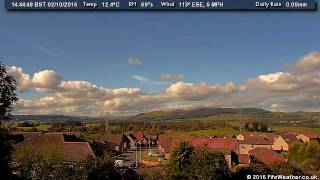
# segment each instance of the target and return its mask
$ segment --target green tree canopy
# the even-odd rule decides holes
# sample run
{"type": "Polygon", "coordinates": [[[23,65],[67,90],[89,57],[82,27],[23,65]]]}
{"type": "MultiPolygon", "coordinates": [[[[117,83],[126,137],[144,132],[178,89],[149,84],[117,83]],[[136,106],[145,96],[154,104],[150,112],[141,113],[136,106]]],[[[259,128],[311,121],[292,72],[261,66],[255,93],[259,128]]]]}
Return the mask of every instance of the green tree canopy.
{"type": "MultiPolygon", "coordinates": [[[[11,113],[13,109],[12,105],[18,100],[16,90],[17,92],[16,82],[14,78],[7,73],[7,67],[0,62],[0,124],[1,126],[3,120],[7,120],[11,117],[11,113]]],[[[10,179],[12,176],[11,169],[9,164],[11,160],[10,156],[12,147],[11,146],[9,142],[9,134],[7,130],[1,127],[0,128],[0,177],[6,179],[10,179]]]]}
{"type": "Polygon", "coordinates": [[[230,179],[231,175],[231,173],[223,154],[221,152],[211,151],[206,148],[196,148],[194,152],[192,157],[191,170],[191,175],[192,173],[194,175],[194,179],[205,180],[223,180],[230,179]]]}
{"type": "Polygon", "coordinates": [[[290,145],[289,148],[288,159],[298,164],[306,171],[314,172],[318,174],[320,174],[320,143],[316,141],[313,141],[309,142],[304,142],[306,143],[297,142],[290,145]]]}
{"type": "Polygon", "coordinates": [[[9,119],[11,117],[11,113],[13,110],[13,109],[12,105],[18,100],[17,95],[17,88],[15,79],[10,75],[7,72],[7,67],[0,62],[0,121],[9,119]]]}
{"type": "Polygon", "coordinates": [[[186,142],[181,142],[177,144],[176,148],[172,151],[170,155],[170,159],[167,164],[166,171],[170,179],[189,179],[191,174],[191,169],[190,171],[192,161],[193,151],[194,153],[194,148],[190,143],[186,142]]]}
{"type": "Polygon", "coordinates": [[[191,179],[208,180],[212,179],[213,180],[223,180],[231,178],[231,173],[228,167],[223,154],[219,152],[210,151],[206,148],[194,148],[190,143],[186,142],[180,142],[172,152],[170,156],[170,159],[167,165],[166,170],[167,175],[169,179],[191,179]]]}

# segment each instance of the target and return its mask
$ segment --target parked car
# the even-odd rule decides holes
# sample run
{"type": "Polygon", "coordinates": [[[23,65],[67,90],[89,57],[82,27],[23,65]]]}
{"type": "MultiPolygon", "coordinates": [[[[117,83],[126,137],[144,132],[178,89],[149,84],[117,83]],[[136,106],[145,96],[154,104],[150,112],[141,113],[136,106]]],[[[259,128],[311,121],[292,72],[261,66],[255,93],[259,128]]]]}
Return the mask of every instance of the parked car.
{"type": "Polygon", "coordinates": [[[162,162],[166,161],[165,157],[161,156],[162,157],[159,157],[158,161],[161,162],[162,162]]]}
{"type": "Polygon", "coordinates": [[[121,159],[117,159],[119,160],[115,160],[115,162],[114,166],[118,168],[124,167],[125,165],[125,161],[121,159]]]}
{"type": "Polygon", "coordinates": [[[159,152],[155,152],[149,151],[148,155],[152,157],[161,157],[161,154],[159,152]]]}
{"type": "Polygon", "coordinates": [[[135,162],[133,163],[132,163],[127,167],[130,169],[136,169],[137,167],[135,162]]]}

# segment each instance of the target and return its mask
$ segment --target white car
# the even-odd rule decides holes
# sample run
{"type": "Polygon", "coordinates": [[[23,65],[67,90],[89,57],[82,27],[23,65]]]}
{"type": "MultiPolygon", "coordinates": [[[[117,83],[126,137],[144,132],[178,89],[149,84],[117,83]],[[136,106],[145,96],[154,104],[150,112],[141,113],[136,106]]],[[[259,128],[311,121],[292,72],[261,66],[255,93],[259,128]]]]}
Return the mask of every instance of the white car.
{"type": "Polygon", "coordinates": [[[120,168],[125,166],[125,161],[123,160],[115,160],[115,162],[114,166],[120,168]]]}
{"type": "Polygon", "coordinates": [[[154,152],[150,151],[148,154],[149,156],[154,157],[160,157],[162,155],[158,152],[154,152]]]}

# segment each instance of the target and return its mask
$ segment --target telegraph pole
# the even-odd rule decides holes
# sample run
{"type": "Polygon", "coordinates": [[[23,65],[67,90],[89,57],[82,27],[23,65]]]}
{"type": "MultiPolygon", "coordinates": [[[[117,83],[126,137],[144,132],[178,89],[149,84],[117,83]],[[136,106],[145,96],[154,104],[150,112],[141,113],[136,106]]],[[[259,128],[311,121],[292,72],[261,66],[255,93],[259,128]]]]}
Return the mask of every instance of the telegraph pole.
{"type": "Polygon", "coordinates": [[[136,162],[136,167],[138,167],[138,164],[137,157],[138,159],[137,155],[138,157],[137,150],[138,146],[137,148],[138,143],[136,141],[136,146],[135,150],[136,154],[135,152],[136,161],[135,164],[136,162]]]}
{"type": "Polygon", "coordinates": [[[109,120],[106,120],[105,123],[105,133],[106,135],[109,131],[109,120]]]}
{"type": "Polygon", "coordinates": [[[141,155],[142,149],[141,151],[142,145],[142,140],[141,138],[140,147],[140,162],[142,162],[142,153],[141,155]]]}

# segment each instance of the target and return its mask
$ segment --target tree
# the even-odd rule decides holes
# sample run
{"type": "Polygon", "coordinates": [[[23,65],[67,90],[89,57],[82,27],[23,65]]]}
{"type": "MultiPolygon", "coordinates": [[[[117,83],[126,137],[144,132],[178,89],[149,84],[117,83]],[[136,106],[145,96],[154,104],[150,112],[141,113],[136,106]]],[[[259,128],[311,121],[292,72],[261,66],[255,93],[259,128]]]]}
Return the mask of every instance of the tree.
{"type": "Polygon", "coordinates": [[[194,147],[188,142],[181,142],[177,144],[176,148],[172,151],[170,155],[170,159],[167,164],[166,168],[166,172],[168,176],[169,179],[186,179],[190,178],[191,170],[190,171],[192,160],[192,156],[194,151],[194,147]]]}
{"type": "Polygon", "coordinates": [[[194,179],[205,180],[223,180],[230,179],[231,177],[231,173],[229,169],[226,161],[223,154],[221,152],[211,151],[210,151],[206,148],[196,148],[193,154],[191,167],[192,167],[191,173],[193,174],[194,178],[194,179]]]}
{"type": "Polygon", "coordinates": [[[312,142],[304,142],[306,143],[297,142],[290,145],[289,148],[288,158],[289,160],[301,165],[302,169],[313,172],[320,173],[320,143],[315,141],[310,141],[312,142]]]}
{"type": "Polygon", "coordinates": [[[231,173],[228,167],[223,154],[219,152],[210,151],[206,148],[194,148],[190,143],[186,142],[180,142],[177,146],[172,152],[170,156],[170,159],[168,163],[166,168],[166,172],[168,179],[188,179],[211,180],[209,179],[216,180],[223,180],[231,178],[231,173]]]}
{"type": "Polygon", "coordinates": [[[10,166],[9,165],[11,160],[10,155],[11,157],[11,152],[12,148],[8,140],[9,140],[9,132],[4,128],[0,128],[0,177],[4,178],[5,179],[10,179],[11,175],[12,175],[10,166]]]}
{"type": "Polygon", "coordinates": [[[268,127],[264,124],[259,124],[259,126],[258,131],[261,132],[267,132],[268,131],[268,127]]]}
{"type": "Polygon", "coordinates": [[[12,105],[18,100],[17,95],[17,88],[15,79],[12,76],[7,73],[7,67],[0,62],[0,121],[10,119],[13,109],[12,105]]]}
{"type": "Polygon", "coordinates": [[[268,131],[268,127],[264,124],[256,122],[247,122],[246,124],[245,122],[244,128],[246,131],[255,132],[253,131],[262,132],[266,132],[268,131]]]}
{"type": "Polygon", "coordinates": [[[88,178],[86,179],[91,180],[121,180],[121,176],[120,173],[117,172],[114,167],[114,159],[110,157],[112,156],[107,155],[102,158],[97,159],[92,165],[91,163],[92,168],[89,171],[88,178]]]}
{"type": "MultiPolygon", "coordinates": [[[[0,125],[1,127],[2,123],[3,120],[7,120],[11,117],[11,113],[13,109],[12,104],[16,102],[18,100],[17,95],[17,91],[16,82],[12,76],[8,75],[7,71],[7,67],[5,66],[0,62],[0,125]]],[[[8,141],[9,141],[9,134],[7,130],[7,129],[0,127],[0,155],[1,153],[0,160],[0,177],[6,179],[10,179],[12,176],[12,172],[9,164],[11,160],[10,157],[12,147],[8,141]]]]}

